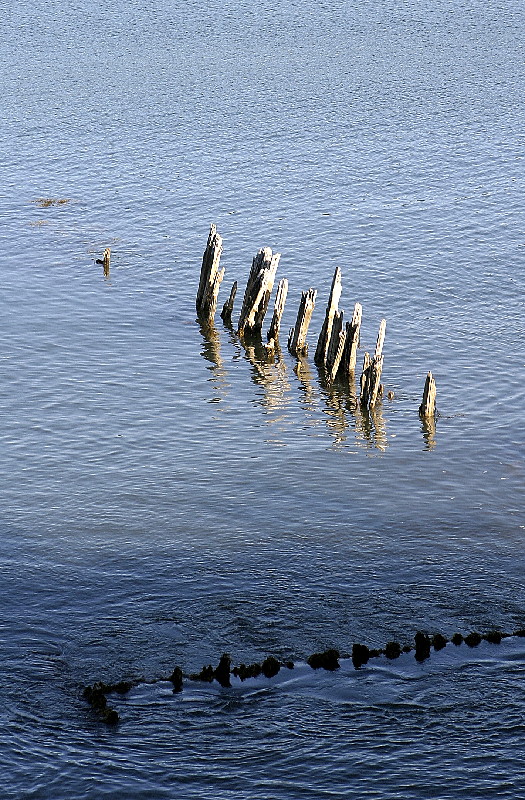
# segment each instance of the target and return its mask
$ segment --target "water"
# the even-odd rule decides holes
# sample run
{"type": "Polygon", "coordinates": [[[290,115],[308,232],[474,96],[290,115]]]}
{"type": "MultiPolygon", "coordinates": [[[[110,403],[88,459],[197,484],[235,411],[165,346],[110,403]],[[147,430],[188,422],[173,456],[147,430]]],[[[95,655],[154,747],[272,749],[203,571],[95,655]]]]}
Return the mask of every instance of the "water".
{"type": "Polygon", "coordinates": [[[445,633],[525,627],[523,575],[523,247],[523,10],[520,3],[304,3],[258,4],[230,2],[33,4],[4,9],[2,42],[1,189],[2,316],[1,335],[2,644],[0,757],[6,798],[322,798],[518,797],[522,783],[523,647],[519,638],[474,649],[448,647],[420,666],[409,653],[394,663],[380,658],[358,672],[345,660],[336,674],[314,673],[301,663],[311,652],[333,646],[348,654],[354,640],[380,647],[393,638],[407,643],[418,629],[445,633]],[[278,275],[291,281],[282,332],[293,325],[301,291],[314,285],[319,291],[308,342],[313,353],[335,266],[343,268],[342,309],[363,303],[362,347],[373,348],[380,318],[387,317],[383,382],[394,394],[370,419],[355,411],[345,387],[326,388],[312,361],[299,375],[285,347],[273,363],[246,348],[219,322],[210,337],[195,322],[194,303],[202,254],[212,220],[224,238],[222,303],[234,279],[244,286],[254,252],[267,244],[282,254],[278,275]],[[142,684],[117,704],[122,721],[115,730],[102,725],[81,697],[81,687],[98,679],[159,678],[179,664],[188,672],[216,662],[225,649],[237,664],[273,655],[297,661],[295,671],[226,688],[189,683],[178,696],[164,683],[142,684]],[[422,424],[417,411],[427,370],[437,377],[439,415],[434,429],[422,424]],[[108,245],[113,252],[109,279],[94,262],[108,245]]]}

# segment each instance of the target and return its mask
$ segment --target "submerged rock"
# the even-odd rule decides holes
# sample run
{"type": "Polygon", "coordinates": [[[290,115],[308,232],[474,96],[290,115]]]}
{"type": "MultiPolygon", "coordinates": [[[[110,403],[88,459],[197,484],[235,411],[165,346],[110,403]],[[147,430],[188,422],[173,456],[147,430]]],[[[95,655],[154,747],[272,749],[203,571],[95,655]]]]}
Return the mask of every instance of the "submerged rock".
{"type": "Polygon", "coordinates": [[[213,666],[209,665],[203,667],[200,673],[195,673],[190,675],[190,679],[196,681],[201,681],[210,683],[213,682],[214,676],[214,671],[213,666]]]}
{"type": "Polygon", "coordinates": [[[101,720],[105,723],[109,725],[116,725],[119,721],[119,717],[118,713],[115,709],[111,708],[106,708],[103,712],[101,716],[101,720]]]}
{"type": "Polygon", "coordinates": [[[432,640],[432,644],[435,650],[438,651],[446,647],[448,641],[443,635],[438,633],[433,636],[432,640]]]}
{"type": "Polygon", "coordinates": [[[246,665],[243,663],[237,667],[233,668],[232,673],[242,681],[243,681],[249,678],[254,678],[258,677],[261,673],[262,669],[261,665],[257,663],[246,665]]]}
{"type": "Polygon", "coordinates": [[[384,652],[386,657],[391,660],[396,659],[400,656],[401,652],[401,645],[395,641],[391,641],[386,644],[384,652]]]}
{"type": "Polygon", "coordinates": [[[281,666],[279,661],[272,656],[268,656],[263,662],[261,666],[262,672],[267,678],[271,678],[278,674],[281,666]]]}
{"type": "Polygon", "coordinates": [[[329,649],[321,653],[315,653],[307,658],[307,662],[312,669],[316,669],[323,668],[329,671],[333,671],[339,668],[339,652],[334,649],[329,649]]]}
{"type": "Polygon", "coordinates": [[[352,661],[355,669],[359,669],[359,668],[367,663],[370,657],[370,652],[368,647],[364,645],[358,643],[354,643],[352,649],[352,661]]]}
{"type": "Polygon", "coordinates": [[[465,643],[470,647],[476,647],[481,643],[482,639],[481,635],[477,632],[470,632],[464,639],[465,643]]]}
{"type": "Polygon", "coordinates": [[[214,677],[219,683],[222,687],[227,688],[231,686],[230,673],[231,660],[228,654],[224,653],[221,657],[218,665],[214,672],[214,677]]]}
{"type": "Polygon", "coordinates": [[[169,678],[169,679],[173,685],[173,692],[176,693],[182,691],[183,685],[183,674],[181,669],[177,665],[173,671],[169,678]]]}
{"type": "Polygon", "coordinates": [[[417,661],[421,662],[429,658],[430,654],[431,641],[428,635],[420,631],[418,631],[415,636],[415,657],[417,661]]]}
{"type": "Polygon", "coordinates": [[[496,630],[489,631],[483,638],[488,642],[495,644],[499,644],[504,637],[507,635],[496,630]]]}

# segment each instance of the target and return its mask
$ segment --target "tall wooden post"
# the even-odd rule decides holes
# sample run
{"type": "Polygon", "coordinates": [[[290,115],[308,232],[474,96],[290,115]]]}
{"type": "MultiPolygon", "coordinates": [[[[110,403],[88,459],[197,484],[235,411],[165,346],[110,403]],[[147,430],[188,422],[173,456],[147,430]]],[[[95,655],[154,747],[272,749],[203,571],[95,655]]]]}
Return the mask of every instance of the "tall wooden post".
{"type": "Polygon", "coordinates": [[[357,355],[357,350],[359,346],[360,336],[360,332],[362,317],[362,306],[358,301],[355,305],[352,320],[346,323],[346,337],[345,348],[342,359],[341,366],[342,372],[346,377],[355,371],[357,355]]]}
{"type": "Polygon", "coordinates": [[[275,300],[273,316],[267,335],[268,342],[277,340],[279,335],[280,324],[288,292],[288,280],[285,278],[279,282],[275,300]]]}
{"type": "Polygon", "coordinates": [[[219,288],[224,276],[225,269],[219,270],[220,259],[222,251],[222,237],[217,233],[216,226],[212,223],[205,251],[203,256],[200,279],[196,302],[197,312],[202,321],[208,324],[213,324],[217,304],[219,288]]]}
{"type": "Polygon", "coordinates": [[[329,299],[325,313],[325,317],[318,341],[314,358],[315,363],[320,367],[326,366],[328,352],[331,336],[333,321],[338,309],[338,303],[342,292],[341,269],[337,267],[333,277],[329,299]]]}
{"type": "Polygon", "coordinates": [[[419,412],[422,417],[432,417],[435,413],[436,385],[432,372],[429,371],[426,378],[423,395],[422,402],[419,408],[419,412]]]}
{"type": "Polygon", "coordinates": [[[247,332],[260,333],[269,302],[280,257],[279,253],[272,254],[271,248],[267,247],[259,250],[253,260],[245,292],[239,320],[238,332],[241,337],[247,332]]]}

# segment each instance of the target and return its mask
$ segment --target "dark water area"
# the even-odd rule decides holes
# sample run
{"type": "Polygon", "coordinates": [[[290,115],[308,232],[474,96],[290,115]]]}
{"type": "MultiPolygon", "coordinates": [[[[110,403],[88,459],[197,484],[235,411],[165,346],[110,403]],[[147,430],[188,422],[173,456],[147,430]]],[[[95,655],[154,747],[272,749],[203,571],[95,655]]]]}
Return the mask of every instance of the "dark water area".
{"type": "Polygon", "coordinates": [[[445,634],[525,628],[523,477],[524,283],[524,9],[520,2],[321,3],[168,2],[96,4],[86,0],[70,5],[37,2],[4,9],[0,42],[1,75],[0,242],[3,303],[0,318],[1,656],[0,757],[3,798],[154,798],[517,798],[523,783],[524,639],[473,648],[448,646],[420,665],[410,653],[393,662],[381,657],[358,671],[345,659],[336,673],[313,672],[304,662],[310,653],[332,647],[349,654],[354,641],[380,648],[393,639],[409,644],[417,630],[445,634]],[[204,247],[212,221],[224,238],[222,304],[234,280],[240,281],[234,323],[253,256],[264,245],[282,254],[277,278],[289,278],[280,349],[272,359],[243,344],[218,317],[214,331],[204,331],[195,319],[195,298],[204,247]],[[312,360],[335,267],[341,267],[346,318],[357,301],[363,304],[362,349],[373,350],[380,320],[386,318],[384,398],[370,416],[355,408],[349,386],[327,386],[312,360]],[[238,664],[273,656],[296,661],[295,670],[226,687],[190,682],[175,696],[168,683],[141,684],[115,703],[122,721],[114,728],[104,725],[81,696],[87,683],[166,676],[177,663],[188,672],[217,661],[224,651],[238,664]],[[303,289],[319,290],[309,335],[310,353],[301,370],[285,347],[303,289]],[[423,424],[417,412],[428,369],[437,378],[436,426],[423,424]],[[110,275],[94,261],[111,247],[110,275]]]}

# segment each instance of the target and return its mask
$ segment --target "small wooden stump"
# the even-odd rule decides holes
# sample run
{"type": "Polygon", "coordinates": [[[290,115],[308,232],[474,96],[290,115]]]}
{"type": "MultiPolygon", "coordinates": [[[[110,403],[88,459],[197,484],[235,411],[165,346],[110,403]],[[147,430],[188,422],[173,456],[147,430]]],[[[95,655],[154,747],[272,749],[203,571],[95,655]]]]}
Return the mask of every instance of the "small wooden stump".
{"type": "Polygon", "coordinates": [[[238,285],[237,281],[235,281],[232,287],[228,300],[224,303],[223,308],[220,315],[223,320],[226,324],[231,324],[231,318],[238,285]]]}
{"type": "Polygon", "coordinates": [[[362,317],[362,306],[358,301],[355,305],[352,320],[346,323],[346,336],[345,347],[341,362],[341,370],[346,377],[355,371],[357,355],[357,350],[359,346],[360,338],[360,332],[362,317]]]}
{"type": "Polygon", "coordinates": [[[284,278],[279,282],[275,300],[273,316],[267,335],[268,344],[272,340],[277,340],[279,336],[280,324],[288,292],[288,280],[284,278]]]}
{"type": "Polygon", "coordinates": [[[253,260],[245,292],[239,320],[238,332],[241,337],[247,333],[260,333],[269,302],[280,257],[279,253],[272,254],[271,248],[267,247],[259,250],[253,260]]]}
{"type": "Polygon", "coordinates": [[[426,378],[423,395],[422,402],[419,408],[419,414],[423,417],[433,417],[435,414],[436,387],[435,380],[431,372],[429,371],[426,378]]]}
{"type": "Polygon", "coordinates": [[[328,351],[330,345],[333,321],[334,317],[338,310],[338,303],[342,292],[341,269],[337,267],[333,277],[329,299],[325,313],[325,317],[318,341],[314,358],[315,363],[320,367],[325,367],[327,363],[328,351]]]}
{"type": "Polygon", "coordinates": [[[364,407],[373,408],[376,402],[380,391],[381,383],[381,376],[383,365],[383,358],[382,351],[385,337],[386,325],[386,320],[382,319],[380,325],[376,345],[375,353],[372,359],[368,353],[365,354],[361,379],[361,393],[360,404],[364,407]]]}
{"type": "Polygon", "coordinates": [[[306,356],[308,351],[308,346],[306,342],[306,337],[314,308],[317,291],[316,289],[311,288],[307,291],[302,293],[299,309],[295,326],[290,329],[288,341],[288,348],[291,354],[295,356],[306,356]]]}
{"type": "Polygon", "coordinates": [[[109,277],[110,271],[110,255],[111,253],[110,248],[106,248],[103,253],[102,259],[96,259],[96,263],[103,265],[103,272],[105,277],[109,277]]]}
{"type": "Polygon", "coordinates": [[[225,270],[219,268],[222,249],[222,237],[218,234],[215,224],[211,224],[207,245],[203,256],[199,286],[196,301],[197,312],[202,321],[208,324],[213,324],[217,303],[220,285],[223,279],[225,270]]]}

